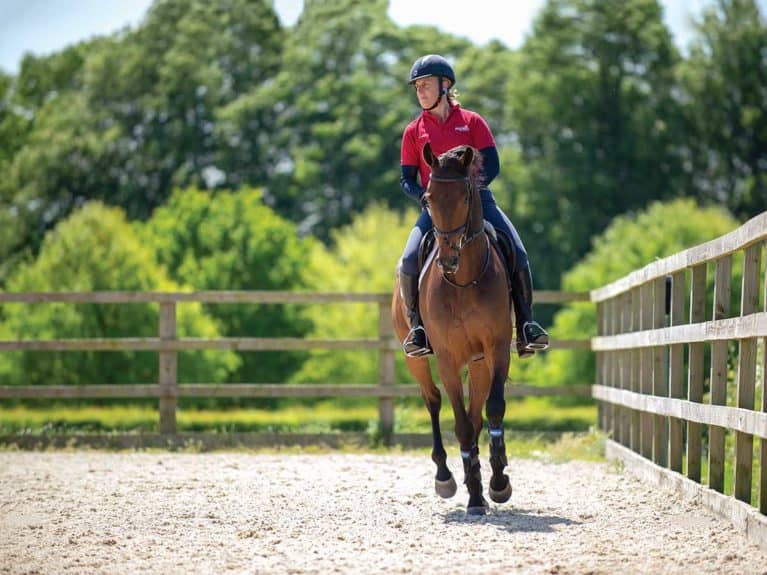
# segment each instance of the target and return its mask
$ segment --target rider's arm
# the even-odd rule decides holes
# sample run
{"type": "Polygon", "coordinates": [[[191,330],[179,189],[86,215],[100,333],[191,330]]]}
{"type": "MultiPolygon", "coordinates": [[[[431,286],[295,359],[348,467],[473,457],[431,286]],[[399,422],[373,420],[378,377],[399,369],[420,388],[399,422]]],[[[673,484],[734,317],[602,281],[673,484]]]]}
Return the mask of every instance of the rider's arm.
{"type": "Polygon", "coordinates": [[[424,191],[423,187],[417,182],[417,176],[418,170],[417,166],[406,165],[402,165],[400,182],[403,192],[408,196],[416,201],[420,202],[424,191]]]}
{"type": "Polygon", "coordinates": [[[400,186],[402,190],[407,196],[420,203],[424,190],[423,186],[418,183],[419,164],[421,160],[421,149],[418,144],[416,136],[417,132],[417,121],[408,125],[403,134],[401,145],[401,156],[400,160],[401,170],[400,186]]]}
{"type": "Polygon", "coordinates": [[[489,125],[481,115],[471,112],[469,125],[471,129],[472,145],[479,150],[482,155],[483,163],[483,172],[484,186],[487,187],[498,174],[500,169],[500,164],[496,144],[489,125]]]}
{"type": "Polygon", "coordinates": [[[483,165],[483,178],[484,186],[488,186],[494,178],[498,175],[500,168],[500,164],[497,149],[495,146],[491,146],[479,150],[482,155],[483,165]]]}

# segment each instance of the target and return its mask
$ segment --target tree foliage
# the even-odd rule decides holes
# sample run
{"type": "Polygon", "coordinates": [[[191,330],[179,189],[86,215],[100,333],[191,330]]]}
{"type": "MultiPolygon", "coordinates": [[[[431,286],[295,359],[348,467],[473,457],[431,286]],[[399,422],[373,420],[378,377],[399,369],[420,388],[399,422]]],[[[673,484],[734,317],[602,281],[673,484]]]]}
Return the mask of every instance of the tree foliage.
{"type": "MultiPolygon", "coordinates": [[[[343,292],[370,292],[385,293],[393,291],[395,271],[402,249],[416,216],[415,210],[408,210],[402,218],[379,203],[370,206],[347,226],[334,231],[331,246],[327,248],[320,244],[316,244],[307,273],[311,288],[318,291],[343,292]]],[[[297,382],[348,383],[373,383],[377,381],[377,352],[313,350],[309,358],[292,379],[297,382]]],[[[374,304],[337,304],[332,306],[314,306],[306,311],[313,325],[310,336],[317,338],[378,338],[379,308],[374,304]]],[[[405,381],[411,379],[402,357],[398,354],[396,381],[405,381]]]]}
{"type": "MultiPolygon", "coordinates": [[[[491,187],[519,230],[529,253],[538,288],[560,288],[562,275],[588,252],[591,238],[605,229],[614,217],[646,208],[651,202],[679,197],[723,203],[740,219],[755,215],[767,205],[765,186],[765,47],[767,26],[755,0],[716,0],[701,21],[689,57],[676,52],[657,0],[547,0],[522,47],[512,50],[497,41],[482,46],[430,26],[399,27],[388,18],[386,1],[308,0],[296,25],[282,27],[269,0],[157,0],[137,27],[70,46],[52,55],[26,55],[16,76],[0,74],[0,285],[5,285],[14,268],[36,256],[46,234],[73,211],[92,199],[123,208],[129,219],[145,221],[168,202],[175,189],[262,190],[262,201],[303,235],[312,234],[330,246],[334,231],[352,222],[367,206],[382,204],[401,213],[409,206],[398,185],[400,137],[405,126],[420,111],[406,80],[410,65],[418,55],[439,51],[455,64],[463,105],[485,115],[500,146],[501,172],[491,187]]],[[[228,288],[229,276],[205,273],[206,286],[228,288]]]]}
{"type": "MultiPolygon", "coordinates": [[[[171,281],[155,260],[153,253],[139,239],[122,211],[93,202],[76,211],[47,235],[37,259],[18,268],[8,281],[8,291],[102,291],[106,290],[177,291],[182,287],[171,281]]],[[[158,337],[158,306],[154,304],[83,304],[53,303],[49,304],[6,304],[2,310],[1,338],[6,339],[104,338],[113,337],[158,337]]],[[[158,381],[157,353],[143,352],[20,352],[0,355],[0,377],[9,383],[46,384],[152,383],[158,381]]],[[[240,364],[234,353],[190,352],[181,354],[178,367],[179,380],[189,382],[223,382],[240,364]]],[[[177,311],[177,329],[179,336],[214,338],[220,334],[217,322],[203,311],[199,304],[182,304],[177,311]]]]}
{"type": "Polygon", "coordinates": [[[685,115],[689,123],[691,158],[696,189],[700,191],[701,197],[721,203],[742,219],[753,215],[767,208],[767,25],[755,0],[718,0],[705,13],[698,25],[699,32],[688,60],[682,65],[681,84],[687,96],[685,115]]]}
{"type": "Polygon", "coordinates": [[[29,248],[35,252],[46,232],[83,202],[94,199],[123,207],[130,218],[144,218],[165,202],[174,186],[201,185],[215,187],[222,179],[215,162],[217,140],[214,126],[216,111],[256,85],[267,82],[278,68],[283,33],[270,2],[242,0],[197,1],[157,0],[137,29],[85,42],[48,57],[25,56],[8,100],[30,120],[21,139],[24,144],[5,165],[0,155],[0,222],[13,221],[17,228],[15,236],[0,244],[0,259],[29,248]]]}
{"type": "Polygon", "coordinates": [[[519,198],[530,206],[520,212],[530,216],[519,221],[538,271],[545,285],[556,285],[563,270],[587,251],[592,234],[605,228],[614,216],[643,206],[650,201],[683,193],[683,183],[676,178],[680,174],[678,148],[682,135],[676,128],[677,106],[672,95],[675,64],[678,57],[656,0],[550,0],[536,19],[533,33],[522,48],[512,73],[516,80],[509,84],[508,123],[518,135],[522,159],[531,173],[531,197],[519,198]]]}
{"type": "MultiPolygon", "coordinates": [[[[156,256],[158,262],[165,267],[173,280],[197,290],[298,290],[307,286],[302,271],[308,264],[313,242],[310,238],[299,240],[293,224],[278,216],[263,203],[260,190],[244,189],[236,193],[219,190],[211,192],[194,189],[177,189],[164,206],[157,209],[146,223],[140,226],[140,235],[156,256]]],[[[226,337],[300,337],[310,326],[293,306],[279,305],[205,304],[205,312],[217,319],[226,337]]],[[[242,353],[240,368],[232,374],[232,380],[240,382],[282,382],[299,366],[302,353],[242,353]]]]}
{"type": "MultiPolygon", "coordinates": [[[[664,203],[656,202],[638,214],[617,217],[603,233],[594,239],[591,252],[564,276],[564,289],[571,291],[586,291],[600,287],[650,263],[660,257],[668,256],[726,233],[737,227],[737,221],[724,209],[714,206],[700,207],[692,199],[679,199],[664,203]]],[[[546,357],[544,362],[526,370],[525,374],[528,379],[543,385],[591,384],[594,380],[594,356],[591,352],[559,351],[546,357]]],[[[595,308],[591,303],[572,304],[557,314],[551,332],[553,338],[570,339],[587,338],[596,333],[595,308]]],[[[741,270],[736,264],[733,271],[735,286],[741,270]]]]}

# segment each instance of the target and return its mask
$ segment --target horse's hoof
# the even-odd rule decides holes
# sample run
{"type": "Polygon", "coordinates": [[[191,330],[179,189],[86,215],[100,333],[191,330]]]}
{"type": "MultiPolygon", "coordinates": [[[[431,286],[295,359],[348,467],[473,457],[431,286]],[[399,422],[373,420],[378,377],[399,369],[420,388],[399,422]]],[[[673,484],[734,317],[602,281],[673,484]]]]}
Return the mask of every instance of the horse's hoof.
{"type": "Polygon", "coordinates": [[[489,487],[489,495],[492,500],[497,503],[503,503],[507,502],[510,498],[512,494],[512,487],[509,480],[508,481],[508,476],[504,475],[506,486],[498,491],[494,490],[492,486],[492,481],[489,487]]]}
{"type": "Polygon", "coordinates": [[[487,515],[489,506],[486,502],[484,505],[478,506],[471,506],[467,507],[467,514],[475,516],[482,515],[487,515]]]}
{"type": "Polygon", "coordinates": [[[457,490],[457,485],[454,478],[451,473],[450,479],[443,481],[438,480],[440,479],[435,479],[435,490],[438,495],[443,498],[447,499],[452,497],[456,494],[457,490]]]}
{"type": "Polygon", "coordinates": [[[467,515],[483,515],[487,514],[489,509],[489,505],[484,497],[480,496],[481,500],[480,505],[470,503],[467,507],[467,515]]]}

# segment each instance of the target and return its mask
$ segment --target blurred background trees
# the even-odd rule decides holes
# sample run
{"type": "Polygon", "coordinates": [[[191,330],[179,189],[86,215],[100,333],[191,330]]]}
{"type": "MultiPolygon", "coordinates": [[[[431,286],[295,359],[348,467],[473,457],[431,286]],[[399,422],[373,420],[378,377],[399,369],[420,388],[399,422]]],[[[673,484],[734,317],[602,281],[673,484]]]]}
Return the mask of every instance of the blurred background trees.
{"type": "MultiPolygon", "coordinates": [[[[420,111],[405,78],[414,58],[437,51],[454,62],[463,105],[486,116],[498,141],[502,167],[492,190],[521,233],[532,262],[536,289],[589,289],[594,282],[579,279],[599,254],[620,253],[627,268],[594,275],[600,283],[658,256],[707,238],[767,208],[767,25],[755,0],[714,0],[705,12],[688,55],[677,51],[656,0],[548,0],[524,44],[514,51],[495,41],[482,46],[427,26],[398,27],[387,17],[387,1],[307,0],[295,26],[283,27],[268,0],[157,0],[138,27],[76,44],[49,56],[26,55],[16,76],[0,72],[0,288],[5,290],[80,289],[246,289],[387,290],[416,207],[399,191],[399,148],[402,129],[420,111]],[[653,230],[662,238],[632,249],[620,230],[648,210],[667,224],[653,230]],[[700,234],[680,231],[676,217],[695,222],[715,221],[700,234]],[[119,263],[130,273],[107,273],[119,263]],[[62,240],[77,230],[78,241],[62,240]]],[[[279,306],[205,306],[191,312],[200,331],[233,336],[331,334],[345,323],[367,335],[377,319],[366,310],[318,312],[279,306]]],[[[334,359],[314,353],[219,357],[197,375],[216,381],[309,381],[314,373],[332,379],[368,373],[343,353],[334,359]]],[[[8,305],[0,314],[5,336],[35,335],[24,331],[45,322],[24,320],[8,305]]],[[[62,323],[63,333],[91,334],[91,312],[76,311],[62,323]]],[[[558,336],[571,336],[570,327],[589,323],[564,311],[554,323],[558,336]]],[[[142,369],[125,373],[125,381],[150,377],[142,369]]],[[[104,336],[113,333],[111,319],[99,322],[104,336]]]]}

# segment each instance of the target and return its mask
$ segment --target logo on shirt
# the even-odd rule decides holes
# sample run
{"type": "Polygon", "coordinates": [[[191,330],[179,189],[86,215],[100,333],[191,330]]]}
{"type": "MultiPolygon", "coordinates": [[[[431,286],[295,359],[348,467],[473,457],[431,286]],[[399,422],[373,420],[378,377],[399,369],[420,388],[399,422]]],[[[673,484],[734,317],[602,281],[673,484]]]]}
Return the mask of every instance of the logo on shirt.
{"type": "Polygon", "coordinates": [[[461,126],[457,126],[455,127],[455,131],[460,132],[469,132],[470,130],[471,129],[467,126],[465,125],[461,126]]]}

